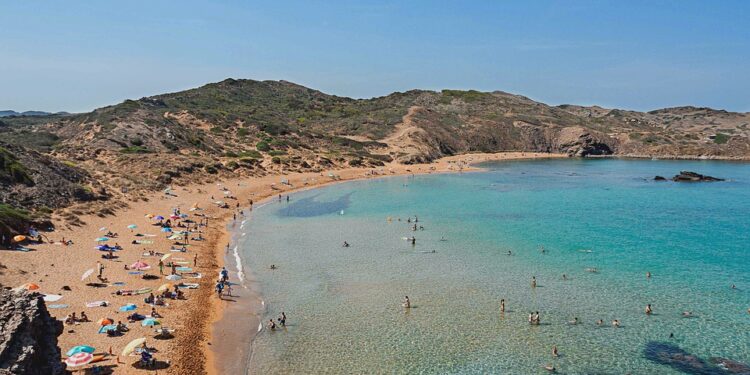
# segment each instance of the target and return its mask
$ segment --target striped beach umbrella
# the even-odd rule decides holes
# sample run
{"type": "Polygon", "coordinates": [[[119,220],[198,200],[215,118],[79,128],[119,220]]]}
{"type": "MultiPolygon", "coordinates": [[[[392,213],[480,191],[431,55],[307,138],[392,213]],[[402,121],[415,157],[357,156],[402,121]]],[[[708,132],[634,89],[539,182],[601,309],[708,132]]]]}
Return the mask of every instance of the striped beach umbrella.
{"type": "Polygon", "coordinates": [[[139,260],[131,265],[130,266],[131,269],[138,270],[145,270],[150,269],[150,266],[144,262],[139,260]]]}
{"type": "Polygon", "coordinates": [[[93,354],[85,352],[80,352],[68,357],[65,361],[66,365],[73,367],[81,366],[85,365],[89,363],[93,360],[93,354]]]}

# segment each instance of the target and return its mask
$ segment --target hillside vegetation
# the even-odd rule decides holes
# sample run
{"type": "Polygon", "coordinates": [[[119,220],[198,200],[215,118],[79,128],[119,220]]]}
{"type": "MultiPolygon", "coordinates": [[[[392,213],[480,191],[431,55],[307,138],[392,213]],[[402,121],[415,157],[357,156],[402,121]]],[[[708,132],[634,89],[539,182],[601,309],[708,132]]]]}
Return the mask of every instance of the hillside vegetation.
{"type": "MultiPolygon", "coordinates": [[[[288,82],[228,79],[190,90],[132,100],[81,114],[67,115],[5,117],[0,120],[0,139],[8,145],[0,151],[0,181],[18,191],[37,188],[38,182],[15,154],[33,155],[55,167],[50,170],[35,168],[51,180],[63,180],[81,187],[91,195],[70,193],[73,201],[79,196],[88,200],[100,200],[104,197],[137,196],[140,191],[160,189],[174,182],[203,181],[222,176],[314,171],[350,166],[379,167],[390,161],[403,163],[428,162],[442,156],[472,152],[521,151],[568,153],[572,156],[617,155],[740,158],[750,158],[750,115],[706,108],[682,107],[643,112],[570,105],[550,106],[521,96],[500,92],[445,90],[440,92],[416,90],[369,99],[355,99],[335,96],[288,82]],[[69,178],[58,166],[72,168],[81,179],[69,178]]],[[[40,203],[27,199],[24,203],[36,208],[40,203]]],[[[20,204],[6,197],[5,201],[12,205],[20,204]]],[[[63,206],[71,200],[56,200],[63,206]]]]}

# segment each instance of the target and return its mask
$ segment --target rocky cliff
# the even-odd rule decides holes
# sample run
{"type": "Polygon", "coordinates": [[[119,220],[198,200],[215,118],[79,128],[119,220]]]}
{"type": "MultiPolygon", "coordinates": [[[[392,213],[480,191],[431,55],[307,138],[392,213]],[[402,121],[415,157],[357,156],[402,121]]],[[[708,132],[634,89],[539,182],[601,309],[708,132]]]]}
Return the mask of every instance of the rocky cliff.
{"type": "Polygon", "coordinates": [[[65,373],[65,367],[61,360],[61,352],[56,338],[63,332],[63,323],[50,316],[40,294],[5,290],[0,290],[0,375],[18,374],[35,375],[56,375],[65,373]]]}

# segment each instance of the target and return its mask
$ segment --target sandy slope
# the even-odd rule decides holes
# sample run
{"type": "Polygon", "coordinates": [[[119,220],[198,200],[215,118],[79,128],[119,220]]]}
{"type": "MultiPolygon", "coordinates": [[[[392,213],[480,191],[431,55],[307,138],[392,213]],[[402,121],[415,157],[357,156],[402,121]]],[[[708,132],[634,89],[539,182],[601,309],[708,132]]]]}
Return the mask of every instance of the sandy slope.
{"type": "MultiPolygon", "coordinates": [[[[174,197],[160,193],[147,196],[148,200],[129,204],[128,208],[117,212],[115,216],[101,217],[91,216],[81,217],[85,225],[71,229],[62,229],[46,235],[57,243],[63,238],[74,240],[74,245],[48,244],[34,245],[35,252],[1,251],[0,285],[13,287],[29,282],[40,284],[42,292],[63,295],[62,300],[49,304],[68,304],[69,308],[50,310],[53,315],[62,320],[68,313],[85,311],[93,322],[67,326],[59,339],[63,353],[73,346],[86,344],[96,347],[97,352],[111,351],[116,355],[98,364],[111,367],[115,373],[144,373],[135,368],[136,357],[117,358],[123,347],[134,338],[148,337],[147,345],[158,348],[157,359],[170,362],[165,373],[188,374],[221,373],[221,369],[213,364],[237,359],[210,350],[211,323],[220,317],[224,304],[212,293],[216,275],[221,265],[227,243],[226,222],[231,221],[236,203],[245,208],[251,198],[256,202],[264,198],[298,189],[314,187],[345,180],[377,177],[382,175],[469,170],[468,164],[489,160],[503,160],[527,158],[560,157],[564,155],[539,154],[515,152],[496,154],[473,154],[445,158],[428,165],[390,165],[378,170],[356,168],[332,171],[338,179],[329,178],[327,173],[300,173],[233,180],[205,185],[174,187],[174,197]],[[141,259],[154,267],[146,273],[159,276],[158,257],[148,257],[141,255],[147,250],[168,253],[172,242],[143,216],[148,213],[169,216],[173,207],[180,207],[184,213],[196,203],[203,209],[195,212],[209,216],[209,226],[203,234],[207,241],[191,242],[188,253],[172,253],[174,259],[192,264],[194,255],[199,255],[196,271],[204,274],[203,279],[187,279],[186,282],[200,282],[199,290],[186,290],[187,301],[170,300],[168,307],[158,308],[165,326],[176,329],[175,338],[170,340],[153,340],[154,329],[129,323],[130,332],[118,338],[97,333],[100,318],[126,321],[126,313],[119,312],[118,308],[128,303],[137,303],[139,313],[148,315],[151,308],[143,303],[144,296],[116,296],[111,294],[118,289],[157,288],[167,281],[162,278],[155,280],[142,280],[138,275],[130,275],[123,267],[141,259]],[[104,234],[102,226],[120,234],[119,238],[110,240],[110,244],[119,243],[124,249],[115,260],[102,260],[94,239],[104,234]],[[125,286],[89,287],[80,279],[86,269],[95,268],[98,260],[105,265],[104,276],[111,282],[125,282],[125,286]],[[225,185],[238,200],[226,199],[232,209],[220,209],[211,203],[224,197],[221,189],[225,185]],[[111,302],[109,307],[85,308],[85,302],[105,300],[111,302]],[[153,244],[132,245],[131,241],[137,239],[153,240],[153,244]],[[135,233],[152,234],[156,237],[134,237],[135,233]],[[135,223],[138,227],[133,233],[126,227],[135,223]],[[282,178],[289,180],[289,185],[281,184],[282,178]],[[63,290],[64,285],[70,287],[70,291],[63,290]]],[[[246,323],[257,327],[259,318],[251,317],[246,323]]],[[[88,281],[95,281],[93,275],[88,281]]]]}

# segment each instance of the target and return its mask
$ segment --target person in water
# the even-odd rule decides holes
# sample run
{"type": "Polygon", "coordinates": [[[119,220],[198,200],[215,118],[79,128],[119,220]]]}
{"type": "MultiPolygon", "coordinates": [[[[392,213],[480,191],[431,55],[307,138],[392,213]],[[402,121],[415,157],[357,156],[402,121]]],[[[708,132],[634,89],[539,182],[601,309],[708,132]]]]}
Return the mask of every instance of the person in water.
{"type": "Polygon", "coordinates": [[[536,288],[537,286],[537,282],[535,276],[532,276],[531,286],[532,288],[536,288]]]}
{"type": "Polygon", "coordinates": [[[505,312],[505,301],[506,300],[502,299],[500,301],[500,311],[501,313],[505,312]]]}
{"type": "Polygon", "coordinates": [[[645,307],[645,312],[647,315],[651,315],[653,311],[651,305],[652,304],[647,304],[646,309],[645,307]]]}
{"type": "Polygon", "coordinates": [[[348,247],[351,245],[346,241],[343,242],[343,247],[348,247]]]}
{"type": "Polygon", "coordinates": [[[556,345],[553,345],[552,352],[552,356],[555,357],[559,357],[559,354],[558,349],[556,345]]]}
{"type": "Polygon", "coordinates": [[[603,325],[603,321],[604,320],[600,319],[596,321],[596,325],[598,326],[602,326],[603,325]]]}
{"type": "Polygon", "coordinates": [[[267,325],[268,328],[273,331],[276,329],[276,325],[273,319],[269,319],[269,323],[267,325]]]}
{"type": "Polygon", "coordinates": [[[512,251],[510,250],[508,250],[507,255],[510,256],[512,255],[512,251]]]}
{"type": "Polygon", "coordinates": [[[411,305],[410,300],[408,296],[405,296],[403,303],[402,301],[402,306],[405,308],[411,308],[411,305]]]}
{"type": "Polygon", "coordinates": [[[281,312],[280,317],[278,319],[280,326],[285,327],[286,317],[285,313],[283,312],[281,312]]]}
{"type": "Polygon", "coordinates": [[[620,321],[616,319],[612,321],[612,326],[615,328],[619,328],[620,326],[620,321]]]}

